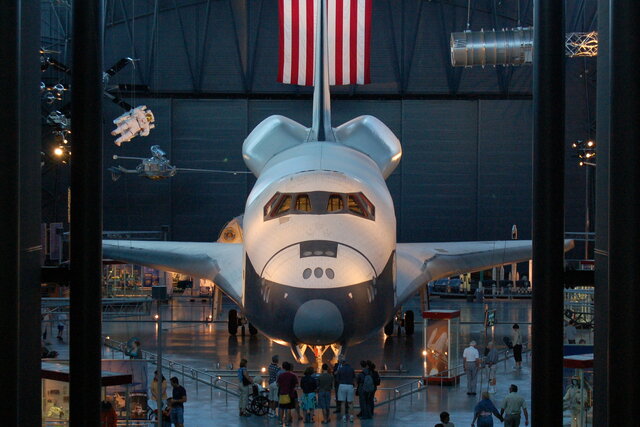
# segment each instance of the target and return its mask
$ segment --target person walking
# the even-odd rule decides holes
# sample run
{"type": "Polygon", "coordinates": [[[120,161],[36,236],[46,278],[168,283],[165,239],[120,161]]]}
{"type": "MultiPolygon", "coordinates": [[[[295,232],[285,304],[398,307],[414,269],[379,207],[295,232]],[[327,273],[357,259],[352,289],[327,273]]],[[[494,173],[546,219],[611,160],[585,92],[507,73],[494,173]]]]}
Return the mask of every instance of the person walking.
{"type": "Polygon", "coordinates": [[[479,365],[480,361],[480,356],[478,351],[475,346],[476,346],[476,342],[473,339],[469,344],[469,346],[463,352],[464,369],[467,376],[467,395],[476,395],[477,375],[479,365]]]}
{"type": "Polygon", "coordinates": [[[521,369],[522,361],[522,342],[519,325],[515,323],[512,328],[512,337],[513,351],[515,364],[514,369],[521,369]]]}
{"type": "Polygon", "coordinates": [[[279,373],[282,372],[278,364],[279,360],[279,355],[272,355],[272,363],[268,366],[269,382],[269,417],[275,417],[277,416],[276,412],[278,403],[278,391],[277,378],[279,373]]]}
{"type": "Polygon", "coordinates": [[[291,416],[291,409],[295,408],[294,398],[295,400],[295,389],[298,383],[297,376],[291,372],[292,366],[290,363],[285,361],[282,365],[284,371],[279,374],[277,378],[277,382],[279,395],[279,403],[281,422],[286,425],[290,425],[292,421],[291,416]]]}
{"type": "Polygon", "coordinates": [[[496,381],[497,365],[499,356],[493,341],[490,341],[487,345],[487,352],[485,358],[485,363],[487,367],[488,373],[488,389],[489,393],[496,393],[496,381]]]}
{"type": "Polygon", "coordinates": [[[477,419],[477,427],[493,427],[493,416],[495,416],[502,422],[504,420],[491,400],[488,392],[483,392],[481,401],[477,403],[474,409],[474,417],[471,426],[474,427],[477,419]]]}
{"type": "Polygon", "coordinates": [[[172,398],[169,399],[169,404],[171,409],[170,414],[171,423],[178,427],[184,427],[184,405],[187,401],[187,394],[185,388],[179,384],[179,381],[177,377],[171,377],[170,382],[173,389],[172,392],[172,398]]]}
{"type": "Polygon", "coordinates": [[[237,372],[238,379],[239,383],[240,392],[239,399],[239,416],[245,416],[247,417],[251,415],[247,410],[250,388],[251,384],[253,384],[253,379],[249,375],[246,367],[248,363],[246,359],[241,359],[240,366],[237,372]]]}
{"type": "Polygon", "coordinates": [[[518,387],[512,383],[509,388],[509,393],[504,399],[501,406],[500,414],[504,416],[504,427],[519,427],[521,419],[521,410],[525,418],[525,426],[529,425],[526,403],[523,397],[518,394],[518,387]]]}
{"type": "Polygon", "coordinates": [[[322,411],[323,419],[321,424],[326,424],[330,422],[330,409],[331,391],[333,387],[334,379],[332,375],[328,373],[328,366],[325,362],[322,366],[322,372],[318,378],[318,406],[322,411]]]}
{"type": "Polygon", "coordinates": [[[354,388],[355,372],[343,356],[341,366],[340,364],[335,374],[336,380],[338,387],[337,402],[344,402],[345,411],[341,421],[345,422],[349,421],[353,423],[354,417],[350,413],[349,404],[353,402],[354,396],[354,388]]]}
{"type": "Polygon", "coordinates": [[[316,393],[318,389],[318,381],[313,377],[314,371],[312,367],[307,367],[304,372],[304,376],[301,380],[300,385],[303,393],[301,405],[304,412],[304,423],[310,423],[314,422],[313,420],[316,407],[316,393]]]}

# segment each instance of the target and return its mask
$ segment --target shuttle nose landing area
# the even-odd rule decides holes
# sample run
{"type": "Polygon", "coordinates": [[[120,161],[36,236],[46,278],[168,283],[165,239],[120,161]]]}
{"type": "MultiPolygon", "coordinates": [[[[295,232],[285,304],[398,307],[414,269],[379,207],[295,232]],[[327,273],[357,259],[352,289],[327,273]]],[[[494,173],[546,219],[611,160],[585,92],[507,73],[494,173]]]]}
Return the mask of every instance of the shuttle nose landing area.
{"type": "Polygon", "coordinates": [[[293,330],[296,337],[302,343],[317,345],[327,345],[336,342],[342,334],[344,329],[344,324],[342,316],[336,305],[329,301],[322,299],[315,299],[306,302],[299,307],[294,317],[293,330]]]}

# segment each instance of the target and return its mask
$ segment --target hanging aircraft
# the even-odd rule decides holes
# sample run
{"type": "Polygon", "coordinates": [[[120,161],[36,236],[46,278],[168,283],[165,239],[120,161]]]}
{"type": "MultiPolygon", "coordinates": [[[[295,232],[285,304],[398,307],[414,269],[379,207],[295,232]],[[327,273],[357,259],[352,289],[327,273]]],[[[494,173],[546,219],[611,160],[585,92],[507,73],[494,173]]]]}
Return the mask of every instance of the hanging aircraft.
{"type": "MultiPolygon", "coordinates": [[[[404,304],[431,280],[531,259],[532,243],[520,240],[475,242],[401,243],[396,242],[396,221],[393,202],[385,181],[399,163],[402,153],[400,142],[388,127],[373,116],[360,116],[335,128],[331,127],[328,67],[325,60],[328,51],[326,37],[322,37],[325,17],[323,2],[317,1],[320,24],[316,26],[313,119],[312,127],[308,128],[284,116],[269,116],[249,134],[242,147],[243,160],[258,179],[247,199],[242,224],[242,243],[105,240],[103,246],[104,257],[213,280],[238,306],[244,318],[274,342],[289,346],[298,361],[306,362],[307,348],[319,359],[329,348],[336,355],[376,334],[391,321],[404,304]]],[[[564,246],[568,249],[574,244],[568,240],[564,246]]]]}

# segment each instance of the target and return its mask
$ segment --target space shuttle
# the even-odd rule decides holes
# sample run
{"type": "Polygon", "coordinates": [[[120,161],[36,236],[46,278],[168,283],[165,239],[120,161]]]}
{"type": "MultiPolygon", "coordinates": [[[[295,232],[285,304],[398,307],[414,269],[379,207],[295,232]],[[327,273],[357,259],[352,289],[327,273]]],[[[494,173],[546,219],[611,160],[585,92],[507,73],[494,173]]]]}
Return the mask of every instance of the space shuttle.
{"type": "MultiPolygon", "coordinates": [[[[274,342],[289,346],[297,361],[305,361],[308,348],[319,358],[329,349],[336,355],[378,333],[392,320],[403,304],[432,280],[529,260],[532,253],[532,242],[522,240],[471,242],[397,243],[393,201],[385,181],[401,161],[402,149],[399,140],[384,123],[372,116],[359,116],[337,127],[331,125],[325,1],[317,1],[314,73],[313,121],[310,129],[284,116],[269,116],[249,134],[241,148],[244,161],[257,180],[247,199],[242,218],[242,243],[104,240],[103,257],[211,280],[236,304],[252,325],[274,342]]],[[[565,245],[567,251],[574,244],[568,240],[565,245]]]]}

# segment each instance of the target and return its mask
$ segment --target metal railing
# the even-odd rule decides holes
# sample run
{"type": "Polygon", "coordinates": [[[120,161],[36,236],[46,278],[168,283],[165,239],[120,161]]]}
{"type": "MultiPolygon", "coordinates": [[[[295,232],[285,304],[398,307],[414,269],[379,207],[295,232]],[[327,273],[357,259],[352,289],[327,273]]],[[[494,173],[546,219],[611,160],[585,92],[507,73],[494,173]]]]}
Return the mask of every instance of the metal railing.
{"type": "MultiPolygon", "coordinates": [[[[196,394],[199,392],[199,385],[202,385],[210,389],[210,397],[213,398],[213,390],[216,389],[225,392],[225,403],[228,403],[228,395],[238,397],[240,393],[239,385],[233,382],[228,381],[222,378],[223,373],[207,372],[205,370],[194,368],[172,360],[162,357],[162,370],[168,369],[168,377],[180,375],[183,383],[187,377],[195,382],[196,394]]],[[[112,350],[112,359],[116,351],[121,354],[123,359],[127,355],[126,344],[108,337],[104,339],[104,345],[112,350]]],[[[142,350],[142,358],[157,366],[157,354],[142,350]]]]}
{"type": "MultiPolygon", "coordinates": [[[[378,401],[374,406],[376,407],[393,404],[395,409],[397,401],[406,397],[410,397],[410,402],[412,402],[413,394],[423,391],[429,386],[429,380],[440,380],[440,387],[442,387],[446,378],[450,378],[448,374],[453,372],[455,374],[462,372],[456,377],[461,377],[467,374],[464,371],[464,365],[461,364],[447,370],[439,372],[437,375],[429,375],[418,380],[414,380],[394,387],[379,387],[378,391],[386,392],[386,399],[382,401],[378,401]]],[[[507,361],[514,355],[508,350],[504,350],[499,357],[498,363],[503,362],[505,370],[507,361]]],[[[480,367],[480,374],[479,378],[481,390],[484,382],[484,376],[485,366],[480,367]]],[[[522,354],[529,356],[531,351],[528,347],[527,342],[523,346],[522,354]]]]}
{"type": "MultiPolygon", "coordinates": [[[[162,363],[163,370],[168,368],[169,376],[181,375],[183,384],[186,377],[194,381],[197,395],[199,383],[210,389],[210,398],[213,399],[213,390],[217,389],[225,393],[225,404],[228,404],[228,396],[240,397],[240,386],[235,382],[228,381],[223,378],[235,374],[229,371],[208,372],[201,369],[197,369],[169,359],[163,358],[162,363]]],[[[429,375],[425,377],[414,377],[409,382],[392,387],[379,387],[376,391],[386,395],[386,399],[375,403],[375,407],[393,404],[395,411],[397,401],[406,397],[413,399],[413,394],[426,390],[431,380],[439,380],[441,388],[449,373],[454,373],[458,378],[465,375],[463,363],[444,371],[442,371],[435,375],[429,375]]],[[[105,337],[104,345],[112,350],[112,359],[116,351],[125,358],[127,352],[125,343],[105,337]]],[[[507,349],[500,353],[498,363],[503,362],[505,371],[507,367],[507,361],[513,357],[513,353],[507,349]]],[[[156,366],[157,362],[156,354],[142,350],[142,357],[156,366]]],[[[485,364],[480,368],[479,377],[481,391],[484,383],[485,364]]],[[[528,346],[528,343],[524,343],[522,353],[529,358],[531,350],[528,346]]],[[[262,373],[257,370],[248,372],[258,374],[262,373]]],[[[354,407],[358,407],[355,401],[354,407]]]]}

